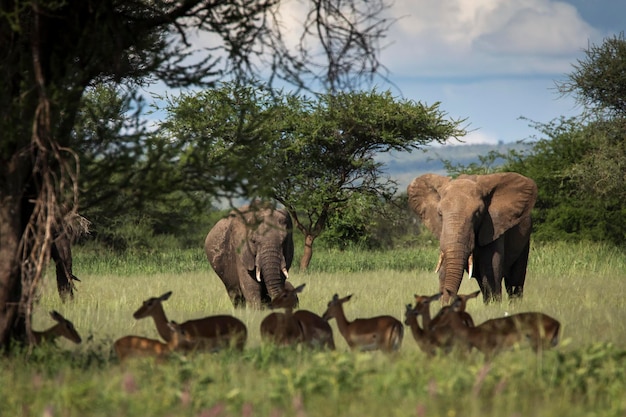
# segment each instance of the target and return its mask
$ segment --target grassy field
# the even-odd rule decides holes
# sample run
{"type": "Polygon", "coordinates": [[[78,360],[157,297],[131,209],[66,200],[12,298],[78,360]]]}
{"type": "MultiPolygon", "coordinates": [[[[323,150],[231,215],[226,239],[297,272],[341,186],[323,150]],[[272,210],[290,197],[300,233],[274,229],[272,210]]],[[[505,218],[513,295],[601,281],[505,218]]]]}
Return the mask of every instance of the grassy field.
{"type": "MultiPolygon", "coordinates": [[[[0,358],[0,416],[390,416],[626,416],[626,312],[623,301],[626,290],[626,254],[613,247],[585,244],[552,244],[533,247],[523,303],[486,306],[474,299],[467,308],[477,322],[508,313],[533,310],[548,313],[562,322],[561,345],[537,358],[528,348],[505,353],[488,363],[476,352],[466,359],[452,355],[427,358],[418,348],[407,327],[399,354],[351,353],[332,320],[337,350],[333,353],[263,346],[259,336],[259,324],[267,312],[233,309],[220,281],[210,268],[201,250],[122,256],[83,250],[75,253],[75,272],[82,280],[74,303],[60,303],[51,273],[47,277],[34,317],[34,328],[38,330],[54,324],[46,312],[55,309],[72,321],[84,340],[80,346],[66,340],[33,351],[0,358]],[[180,322],[213,314],[234,314],[249,327],[249,339],[245,351],[175,356],[162,365],[148,359],[119,364],[111,350],[113,340],[129,333],[158,339],[152,320],[133,320],[132,314],[146,298],[172,290],[173,294],[164,305],[169,318],[180,322]]],[[[306,283],[299,307],[322,313],[333,294],[355,296],[344,306],[349,319],[389,313],[402,320],[406,304],[413,302],[413,294],[434,294],[437,290],[437,276],[432,272],[437,255],[435,246],[385,253],[317,251],[309,272],[292,271],[290,280],[295,284],[306,283]]],[[[476,282],[465,279],[460,292],[476,291],[476,282]]]]}

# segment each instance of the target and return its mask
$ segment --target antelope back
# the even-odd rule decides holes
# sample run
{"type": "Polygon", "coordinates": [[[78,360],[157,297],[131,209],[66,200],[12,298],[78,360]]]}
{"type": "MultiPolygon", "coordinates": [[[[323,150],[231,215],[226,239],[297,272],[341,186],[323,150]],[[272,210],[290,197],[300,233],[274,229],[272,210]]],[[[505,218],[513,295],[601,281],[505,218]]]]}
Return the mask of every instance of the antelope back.
{"type": "Polygon", "coordinates": [[[247,340],[247,328],[243,322],[235,317],[230,315],[216,315],[203,318],[190,320],[181,324],[181,326],[189,335],[193,348],[202,350],[217,351],[226,348],[233,348],[239,350],[243,350],[247,340]]]}
{"type": "Polygon", "coordinates": [[[172,336],[169,342],[164,343],[157,340],[144,337],[131,335],[122,337],[114,342],[114,349],[119,359],[124,360],[129,357],[135,357],[150,356],[163,357],[176,350],[184,350],[190,347],[191,339],[181,326],[175,322],[169,322],[168,325],[172,331],[172,336]]]}
{"type": "Polygon", "coordinates": [[[270,314],[262,320],[260,327],[261,337],[263,341],[273,343],[278,345],[287,346],[294,345],[300,343],[304,340],[303,332],[298,321],[294,318],[292,314],[275,312],[270,314]]]}
{"type": "Polygon", "coordinates": [[[170,352],[169,345],[154,339],[138,336],[129,335],[118,339],[114,343],[114,349],[120,361],[123,361],[129,357],[164,356],[170,352]]]}
{"type": "Polygon", "coordinates": [[[326,320],[314,313],[307,310],[298,310],[293,313],[294,319],[300,324],[304,341],[304,343],[313,348],[323,348],[333,350],[335,349],[334,339],[332,329],[326,320]]]}
{"type": "MultiPolygon", "coordinates": [[[[506,322],[506,331],[518,334],[520,341],[526,340],[535,351],[556,346],[559,340],[559,335],[560,325],[559,321],[545,314],[537,312],[525,312],[489,321],[493,329],[502,320],[506,322]]],[[[505,328],[501,323],[500,328],[505,328]]]]}

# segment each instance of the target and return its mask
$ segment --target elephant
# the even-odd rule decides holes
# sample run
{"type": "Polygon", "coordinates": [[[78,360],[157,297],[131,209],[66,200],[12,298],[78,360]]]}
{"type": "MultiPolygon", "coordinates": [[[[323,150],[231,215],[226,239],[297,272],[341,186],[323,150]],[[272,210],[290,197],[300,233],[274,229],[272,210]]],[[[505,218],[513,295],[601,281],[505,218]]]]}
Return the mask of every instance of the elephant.
{"type": "Polygon", "coordinates": [[[292,232],[292,220],[287,210],[270,207],[266,205],[252,204],[231,211],[228,216],[218,221],[209,232],[205,241],[205,251],[208,259],[215,272],[222,281],[234,306],[241,307],[248,305],[257,309],[267,307],[271,301],[282,293],[285,287],[294,288],[286,281],[294,254],[294,248],[292,232]]]}
{"type": "Polygon", "coordinates": [[[407,188],[409,206],[418,215],[422,222],[440,241],[439,258],[436,269],[439,275],[439,290],[443,294],[442,301],[445,305],[457,294],[465,269],[469,276],[477,279],[485,303],[502,300],[502,282],[503,278],[510,301],[522,298],[530,246],[531,224],[531,212],[537,197],[537,185],[533,180],[517,173],[496,173],[483,175],[461,175],[455,179],[435,174],[425,174],[414,179],[407,188]]]}

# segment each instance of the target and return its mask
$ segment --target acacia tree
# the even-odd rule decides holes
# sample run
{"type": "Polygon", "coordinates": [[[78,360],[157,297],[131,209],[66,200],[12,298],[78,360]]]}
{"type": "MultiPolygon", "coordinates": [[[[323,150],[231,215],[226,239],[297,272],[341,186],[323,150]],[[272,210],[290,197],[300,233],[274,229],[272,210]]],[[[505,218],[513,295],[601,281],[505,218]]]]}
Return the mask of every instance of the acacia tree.
{"type": "Polygon", "coordinates": [[[452,120],[439,108],[440,102],[430,106],[418,102],[395,98],[388,92],[380,93],[374,90],[369,92],[344,92],[323,94],[314,100],[303,99],[291,103],[294,108],[288,134],[283,135],[275,144],[270,158],[280,171],[290,173],[275,184],[273,197],[288,209],[296,226],[304,235],[304,252],[300,264],[301,270],[307,270],[312,257],[314,240],[324,231],[331,215],[342,217],[342,210],[349,210],[349,202],[359,195],[368,195],[377,200],[390,200],[396,191],[396,182],[385,175],[384,164],[375,160],[378,154],[391,151],[412,151],[432,142],[442,143],[451,138],[459,138],[466,133],[461,126],[464,120],[452,120]]]}
{"type": "Polygon", "coordinates": [[[381,93],[377,91],[321,94],[314,99],[295,94],[284,94],[269,90],[230,83],[220,88],[193,94],[183,94],[171,100],[167,108],[168,117],[164,126],[174,140],[168,140],[187,150],[177,170],[190,173],[198,182],[215,181],[217,177],[242,187],[238,194],[253,197],[272,198],[282,204],[290,213],[297,229],[303,233],[305,245],[300,265],[302,270],[307,269],[313,254],[313,242],[324,230],[332,216],[341,218],[358,200],[381,201],[390,199],[396,193],[396,183],[384,174],[384,165],[375,159],[379,153],[393,151],[411,151],[433,141],[441,143],[452,137],[461,137],[465,132],[460,126],[464,120],[449,120],[437,103],[431,106],[394,98],[389,92],[381,93]]]}
{"type": "Polygon", "coordinates": [[[238,0],[223,2],[200,0],[163,1],[79,0],[2,0],[0,4],[0,43],[3,47],[0,63],[0,106],[4,110],[0,117],[3,139],[0,148],[0,346],[9,348],[11,339],[32,338],[30,322],[32,307],[55,233],[64,231],[64,214],[75,214],[78,207],[78,168],[76,155],[70,147],[73,128],[81,97],[88,87],[101,82],[121,83],[131,87],[159,79],[169,86],[208,85],[225,76],[246,80],[262,73],[273,79],[284,79],[301,87],[315,79],[337,89],[363,77],[370,77],[380,70],[377,41],[383,36],[390,22],[383,14],[387,6],[383,0],[311,0],[305,3],[305,17],[299,44],[289,49],[280,14],[281,0],[238,0]],[[211,34],[212,43],[202,50],[193,49],[190,40],[191,32],[211,34]],[[323,54],[311,53],[310,46],[313,38],[323,45],[323,54]]]}

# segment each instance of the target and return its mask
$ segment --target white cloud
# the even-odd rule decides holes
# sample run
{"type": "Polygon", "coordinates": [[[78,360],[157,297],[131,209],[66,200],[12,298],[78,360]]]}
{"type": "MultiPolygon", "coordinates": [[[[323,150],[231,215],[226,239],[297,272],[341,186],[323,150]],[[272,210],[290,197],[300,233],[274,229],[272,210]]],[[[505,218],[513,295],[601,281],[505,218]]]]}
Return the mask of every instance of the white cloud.
{"type": "Polygon", "coordinates": [[[392,10],[393,15],[401,19],[393,27],[388,41],[393,42],[383,53],[383,61],[394,74],[430,77],[470,76],[474,74],[516,74],[565,72],[569,69],[572,59],[585,47],[590,39],[596,39],[599,35],[595,29],[585,22],[574,7],[564,2],[551,0],[435,0],[396,0],[392,10]]]}

